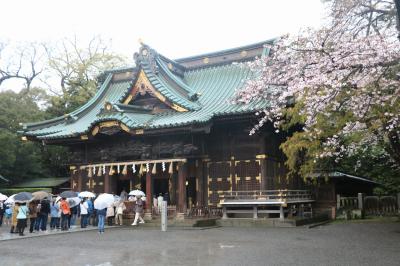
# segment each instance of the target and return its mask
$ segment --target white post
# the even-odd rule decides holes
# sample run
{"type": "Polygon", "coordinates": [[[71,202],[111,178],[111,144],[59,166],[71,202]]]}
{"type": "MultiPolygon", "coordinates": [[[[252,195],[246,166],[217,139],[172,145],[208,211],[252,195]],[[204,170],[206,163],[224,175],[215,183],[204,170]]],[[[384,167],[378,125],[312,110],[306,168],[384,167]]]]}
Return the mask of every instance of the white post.
{"type": "Polygon", "coordinates": [[[161,231],[167,231],[167,201],[162,201],[161,216],[161,231]]]}
{"type": "Polygon", "coordinates": [[[284,206],[280,205],[280,215],[279,219],[282,220],[284,220],[284,212],[283,207],[284,206]]]}

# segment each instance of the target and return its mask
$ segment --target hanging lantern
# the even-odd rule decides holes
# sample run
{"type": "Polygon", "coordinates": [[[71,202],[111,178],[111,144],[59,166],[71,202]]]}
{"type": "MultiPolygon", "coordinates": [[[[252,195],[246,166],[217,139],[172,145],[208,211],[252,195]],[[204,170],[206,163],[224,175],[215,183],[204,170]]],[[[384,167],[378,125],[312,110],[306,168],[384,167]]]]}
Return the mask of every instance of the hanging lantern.
{"type": "Polygon", "coordinates": [[[103,174],[105,174],[106,170],[106,166],[104,165],[102,166],[103,170],[103,174]]]}
{"type": "Polygon", "coordinates": [[[164,173],[166,169],[165,162],[162,162],[162,170],[164,173]]]}
{"type": "Polygon", "coordinates": [[[173,174],[173,162],[170,162],[168,173],[171,174],[173,174]]]}
{"type": "Polygon", "coordinates": [[[122,172],[122,175],[127,175],[127,171],[128,173],[127,169],[127,165],[124,165],[122,172]]]}
{"type": "Polygon", "coordinates": [[[139,170],[139,175],[142,175],[143,173],[143,166],[141,163],[139,170]]]}
{"type": "Polygon", "coordinates": [[[133,173],[136,173],[137,169],[136,171],[136,165],[134,164],[133,163],[132,168],[133,173]]]}
{"type": "Polygon", "coordinates": [[[88,167],[88,177],[91,178],[93,176],[92,169],[91,167],[88,167]]]}
{"type": "Polygon", "coordinates": [[[109,174],[110,176],[114,174],[114,171],[113,166],[110,166],[109,174]]]}
{"type": "Polygon", "coordinates": [[[156,163],[154,163],[153,168],[151,173],[154,174],[156,174],[157,170],[156,172],[156,163]]]}
{"type": "Polygon", "coordinates": [[[120,165],[118,163],[117,168],[117,173],[120,174],[120,165]]]}

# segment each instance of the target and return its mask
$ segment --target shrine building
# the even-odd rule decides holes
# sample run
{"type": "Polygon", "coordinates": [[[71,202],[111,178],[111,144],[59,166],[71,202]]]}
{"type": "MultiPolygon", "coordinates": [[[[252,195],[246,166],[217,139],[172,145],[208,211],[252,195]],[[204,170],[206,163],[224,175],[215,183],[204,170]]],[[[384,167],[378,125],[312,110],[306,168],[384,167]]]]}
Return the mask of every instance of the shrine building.
{"type": "MultiPolygon", "coordinates": [[[[268,200],[268,193],[274,194],[276,199],[283,195],[282,191],[308,191],[301,178],[286,178],[287,170],[284,165],[285,159],[278,146],[284,141],[285,135],[274,132],[272,125],[267,124],[252,136],[248,134],[257,122],[256,112],[268,107],[268,102],[261,99],[250,104],[232,104],[231,100],[236,90],[242,88],[246,79],[251,78],[252,73],[248,68],[236,63],[246,62],[262,56],[268,56],[269,50],[264,46],[273,42],[266,41],[246,46],[190,57],[172,60],[160,54],[148,45],[142,44],[135,56],[135,67],[106,71],[98,92],[85,105],[66,115],[42,122],[24,124],[23,136],[29,140],[41,142],[46,145],[61,145],[70,148],[71,189],[78,191],[104,192],[118,194],[123,190],[141,189],[146,193],[148,208],[154,195],[168,193],[169,204],[176,206],[178,215],[183,215],[189,208],[218,207],[231,196],[258,193],[268,200]]],[[[325,192],[329,201],[335,201],[335,190],[329,187],[325,192]]],[[[306,203],[312,199],[305,195],[306,203]]]]}

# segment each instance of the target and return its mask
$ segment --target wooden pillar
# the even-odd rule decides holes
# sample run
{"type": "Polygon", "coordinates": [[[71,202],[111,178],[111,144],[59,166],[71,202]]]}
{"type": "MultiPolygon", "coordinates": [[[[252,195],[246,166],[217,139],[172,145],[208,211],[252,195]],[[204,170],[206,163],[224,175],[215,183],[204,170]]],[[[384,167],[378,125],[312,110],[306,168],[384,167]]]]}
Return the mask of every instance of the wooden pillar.
{"type": "MultiPolygon", "coordinates": [[[[267,190],[268,186],[267,177],[267,171],[266,152],[266,142],[265,144],[266,136],[264,135],[262,135],[260,141],[260,154],[255,157],[260,160],[260,172],[261,180],[260,189],[263,190],[267,190]]],[[[270,188],[271,186],[273,184],[270,184],[270,188]]]]}
{"type": "Polygon", "coordinates": [[[186,188],[187,170],[187,166],[184,162],[179,162],[178,175],[178,194],[177,215],[177,219],[184,219],[184,215],[186,210],[186,188]]]}
{"type": "Polygon", "coordinates": [[[109,176],[110,178],[109,173],[109,169],[105,172],[104,177],[104,187],[103,189],[104,193],[109,193],[110,191],[110,185],[109,180],[110,180],[109,176]]]}
{"type": "Polygon", "coordinates": [[[203,196],[204,192],[204,188],[203,169],[203,164],[202,160],[198,159],[200,160],[196,160],[196,192],[197,206],[204,206],[204,198],[203,196]]]}
{"type": "Polygon", "coordinates": [[[78,191],[82,191],[82,177],[83,179],[82,175],[82,171],[79,170],[78,173],[78,182],[77,187],[78,191]]]}
{"type": "Polygon", "coordinates": [[[146,208],[144,218],[147,220],[151,220],[152,218],[152,208],[153,186],[152,182],[151,173],[152,172],[148,171],[146,173],[146,208]]]}

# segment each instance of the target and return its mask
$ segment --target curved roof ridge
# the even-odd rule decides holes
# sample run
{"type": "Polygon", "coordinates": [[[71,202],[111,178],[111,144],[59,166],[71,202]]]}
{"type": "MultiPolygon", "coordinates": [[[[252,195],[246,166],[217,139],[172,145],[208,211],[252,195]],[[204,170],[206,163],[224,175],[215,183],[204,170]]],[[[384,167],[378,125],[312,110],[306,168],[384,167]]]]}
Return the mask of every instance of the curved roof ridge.
{"type": "Polygon", "coordinates": [[[71,117],[75,117],[88,108],[93,104],[95,104],[99,98],[103,95],[106,90],[107,87],[112,78],[112,74],[110,73],[109,73],[106,79],[102,84],[99,90],[96,92],[94,96],[89,99],[90,100],[77,109],[68,114],[51,119],[38,122],[28,123],[24,123],[22,128],[26,129],[30,127],[40,127],[46,125],[51,125],[58,124],[55,122],[64,122],[66,118],[71,117]]]}
{"type": "Polygon", "coordinates": [[[185,109],[194,110],[201,108],[201,105],[197,102],[197,94],[183,80],[183,78],[178,77],[168,68],[175,68],[172,64],[168,66],[162,61],[168,58],[164,56],[160,55],[153,49],[149,46],[143,44],[138,53],[135,54],[135,59],[138,65],[144,72],[149,81],[155,89],[170,101],[175,104],[184,107],[185,109]]]}
{"type": "Polygon", "coordinates": [[[275,40],[276,42],[277,38],[272,38],[267,40],[255,43],[248,45],[240,46],[232,48],[216,51],[192,56],[180,58],[173,60],[179,63],[184,62],[201,59],[205,57],[210,57],[239,52],[243,50],[252,49],[264,46],[266,44],[272,44],[275,40]]]}

